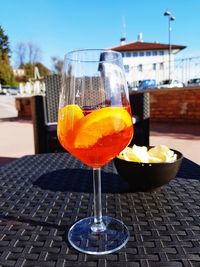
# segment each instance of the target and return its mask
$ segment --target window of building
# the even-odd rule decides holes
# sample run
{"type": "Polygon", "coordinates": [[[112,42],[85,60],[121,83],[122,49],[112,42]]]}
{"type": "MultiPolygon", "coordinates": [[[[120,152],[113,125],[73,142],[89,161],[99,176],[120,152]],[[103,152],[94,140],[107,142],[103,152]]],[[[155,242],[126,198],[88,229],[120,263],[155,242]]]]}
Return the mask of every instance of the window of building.
{"type": "Polygon", "coordinates": [[[160,70],[163,70],[164,68],[164,63],[160,63],[160,70]]]}
{"type": "Polygon", "coordinates": [[[140,64],[138,66],[138,71],[142,72],[143,70],[143,66],[144,65],[140,64]]]}
{"type": "Polygon", "coordinates": [[[153,56],[157,56],[158,52],[157,51],[153,51],[152,54],[153,56]]]}
{"type": "Polygon", "coordinates": [[[123,58],[125,55],[126,54],[122,52],[121,54],[123,58]]]}
{"type": "Polygon", "coordinates": [[[162,56],[164,55],[164,51],[159,51],[159,55],[162,56]]]}
{"type": "Polygon", "coordinates": [[[129,72],[129,65],[124,65],[125,72],[129,72]]]}
{"type": "Polygon", "coordinates": [[[133,57],[137,57],[138,56],[138,52],[133,52],[133,57]]]}
{"type": "Polygon", "coordinates": [[[146,54],[146,56],[151,56],[151,51],[147,51],[146,54]]]}
{"type": "Polygon", "coordinates": [[[153,63],[153,70],[156,70],[156,63],[153,63]]]}
{"type": "Polygon", "coordinates": [[[131,52],[127,52],[126,55],[126,57],[131,57],[131,52]]]}
{"type": "Polygon", "coordinates": [[[144,56],[144,52],[139,52],[139,56],[144,56]]]}

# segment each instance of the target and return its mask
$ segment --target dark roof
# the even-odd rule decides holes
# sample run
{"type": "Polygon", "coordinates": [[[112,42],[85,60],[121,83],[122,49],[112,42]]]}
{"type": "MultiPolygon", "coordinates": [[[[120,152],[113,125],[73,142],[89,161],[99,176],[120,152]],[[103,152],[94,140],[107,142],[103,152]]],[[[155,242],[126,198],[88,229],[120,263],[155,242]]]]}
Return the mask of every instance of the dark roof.
{"type": "MultiPolygon", "coordinates": [[[[155,42],[154,43],[146,42],[131,42],[133,43],[129,43],[122,45],[121,45],[111,48],[111,50],[114,50],[120,52],[133,51],[150,50],[168,50],[169,48],[169,44],[163,44],[155,42]]],[[[177,50],[181,50],[185,48],[186,48],[186,46],[180,45],[173,45],[172,43],[171,48],[172,49],[177,50]]]]}

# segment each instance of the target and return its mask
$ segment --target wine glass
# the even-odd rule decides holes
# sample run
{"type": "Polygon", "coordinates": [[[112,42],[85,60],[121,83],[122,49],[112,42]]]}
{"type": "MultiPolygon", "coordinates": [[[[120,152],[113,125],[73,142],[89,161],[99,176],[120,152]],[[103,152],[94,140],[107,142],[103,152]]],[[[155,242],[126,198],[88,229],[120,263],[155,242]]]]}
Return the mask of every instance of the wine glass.
{"type": "Polygon", "coordinates": [[[102,216],[101,189],[101,167],[110,161],[129,144],[133,134],[133,129],[131,111],[127,86],[122,61],[121,54],[115,51],[94,49],[71,51],[65,57],[62,73],[61,90],[59,103],[58,126],[58,137],[60,142],[65,149],[82,162],[93,168],[94,216],[82,219],[74,224],[70,229],[68,233],[68,239],[71,245],[77,250],[88,254],[101,255],[111,253],[123,247],[127,242],[129,238],[129,232],[126,226],[120,220],[107,216],[102,216]]]}

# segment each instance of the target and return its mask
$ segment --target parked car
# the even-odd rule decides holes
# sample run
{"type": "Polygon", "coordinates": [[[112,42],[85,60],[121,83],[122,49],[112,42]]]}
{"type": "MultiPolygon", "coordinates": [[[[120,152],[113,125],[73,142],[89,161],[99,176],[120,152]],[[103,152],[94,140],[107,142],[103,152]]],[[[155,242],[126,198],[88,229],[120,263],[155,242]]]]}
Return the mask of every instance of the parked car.
{"type": "Polygon", "coordinates": [[[152,79],[145,79],[147,80],[143,80],[139,83],[138,90],[141,90],[151,88],[156,88],[157,87],[156,82],[156,80],[152,79]]]}
{"type": "Polygon", "coordinates": [[[20,92],[18,87],[13,87],[15,86],[11,87],[5,86],[3,87],[2,85],[1,94],[8,95],[18,95],[19,93],[20,92]]]}
{"type": "Polygon", "coordinates": [[[131,92],[131,90],[136,91],[138,90],[138,87],[130,86],[128,86],[128,88],[131,92]]]}
{"type": "Polygon", "coordinates": [[[185,85],[181,82],[177,80],[173,79],[171,80],[166,80],[162,81],[158,87],[159,88],[169,88],[178,87],[180,88],[184,86],[185,85]]]}
{"type": "Polygon", "coordinates": [[[187,84],[187,86],[200,86],[200,78],[192,78],[194,79],[190,79],[187,84]]]}
{"type": "Polygon", "coordinates": [[[3,89],[2,88],[0,83],[0,95],[4,95],[3,89]]]}

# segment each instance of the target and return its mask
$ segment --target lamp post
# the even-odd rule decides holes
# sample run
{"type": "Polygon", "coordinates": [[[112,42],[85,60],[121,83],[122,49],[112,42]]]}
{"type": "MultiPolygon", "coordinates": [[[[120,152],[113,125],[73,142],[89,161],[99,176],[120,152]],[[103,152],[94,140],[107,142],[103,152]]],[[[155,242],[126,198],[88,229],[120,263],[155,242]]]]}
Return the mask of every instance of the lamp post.
{"type": "Polygon", "coordinates": [[[165,14],[163,15],[168,17],[168,34],[169,50],[169,82],[171,79],[171,32],[172,30],[171,25],[171,21],[174,21],[175,19],[175,17],[170,13],[172,12],[167,11],[164,13],[165,14]]]}

